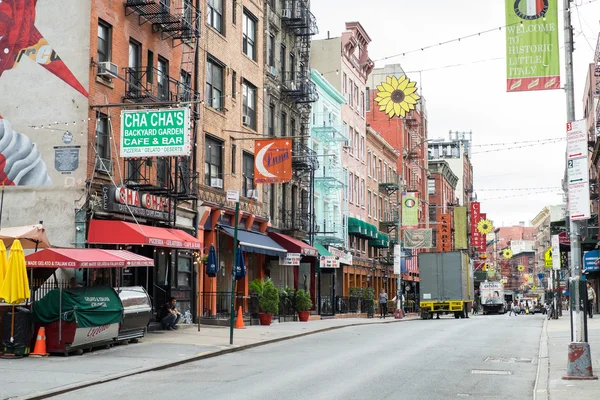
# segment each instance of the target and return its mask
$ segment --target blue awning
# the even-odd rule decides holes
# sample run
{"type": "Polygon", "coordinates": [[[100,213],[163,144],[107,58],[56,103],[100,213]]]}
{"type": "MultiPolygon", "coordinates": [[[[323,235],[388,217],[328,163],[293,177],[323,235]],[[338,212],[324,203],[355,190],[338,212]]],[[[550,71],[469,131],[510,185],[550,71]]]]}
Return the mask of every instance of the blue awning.
{"type": "MultiPolygon", "coordinates": [[[[285,257],[287,251],[268,236],[263,234],[246,231],[247,230],[238,229],[238,240],[243,251],[274,256],[278,256],[285,257]]],[[[219,227],[228,235],[232,237],[234,236],[234,228],[230,227],[223,226],[219,227]]]]}

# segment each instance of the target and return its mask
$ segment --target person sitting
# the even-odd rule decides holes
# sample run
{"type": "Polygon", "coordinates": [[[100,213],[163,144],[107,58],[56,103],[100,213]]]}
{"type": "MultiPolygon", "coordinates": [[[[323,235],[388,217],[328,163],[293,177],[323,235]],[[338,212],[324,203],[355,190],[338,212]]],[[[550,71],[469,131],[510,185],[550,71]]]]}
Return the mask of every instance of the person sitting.
{"type": "Polygon", "coordinates": [[[162,306],[160,314],[160,320],[162,327],[166,330],[176,330],[176,326],[181,318],[181,314],[176,308],[177,301],[175,297],[171,297],[169,301],[162,306]]]}

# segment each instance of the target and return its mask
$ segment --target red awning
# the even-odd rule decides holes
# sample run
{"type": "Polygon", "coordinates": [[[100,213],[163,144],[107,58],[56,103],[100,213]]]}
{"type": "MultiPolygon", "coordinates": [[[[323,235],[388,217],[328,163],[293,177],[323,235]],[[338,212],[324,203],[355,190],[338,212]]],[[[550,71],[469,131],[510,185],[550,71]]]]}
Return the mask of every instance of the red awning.
{"type": "Polygon", "coordinates": [[[281,246],[291,253],[299,253],[306,256],[317,257],[318,255],[318,250],[315,248],[299,240],[289,236],[280,233],[274,232],[268,232],[269,237],[281,246]]]}
{"type": "Polygon", "coordinates": [[[62,269],[79,268],[116,268],[131,267],[154,266],[154,260],[128,251],[120,250],[86,249],[74,248],[64,249],[52,248],[39,251],[26,256],[26,266],[30,268],[58,268],[62,269]]]}
{"type": "Polygon", "coordinates": [[[93,244],[111,244],[134,245],[148,245],[160,247],[191,249],[201,249],[201,241],[180,230],[156,227],[120,221],[108,220],[90,220],[88,236],[88,243],[93,244]]]}

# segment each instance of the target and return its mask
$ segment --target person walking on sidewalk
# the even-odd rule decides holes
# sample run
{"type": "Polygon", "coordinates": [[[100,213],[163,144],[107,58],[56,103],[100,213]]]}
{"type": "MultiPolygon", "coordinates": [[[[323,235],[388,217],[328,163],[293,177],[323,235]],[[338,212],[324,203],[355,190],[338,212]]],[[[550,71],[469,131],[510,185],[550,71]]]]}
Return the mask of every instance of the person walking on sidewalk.
{"type": "Polygon", "coordinates": [[[160,317],[160,321],[162,325],[165,330],[176,330],[176,326],[181,318],[181,314],[176,308],[177,301],[175,297],[171,297],[169,302],[165,303],[161,309],[160,317]]]}
{"type": "Polygon", "coordinates": [[[384,320],[387,314],[387,306],[388,294],[386,293],[384,288],[381,288],[379,296],[380,314],[380,320],[382,317],[384,320]]]}
{"type": "Polygon", "coordinates": [[[593,318],[594,305],[596,302],[596,294],[593,288],[592,287],[590,282],[587,282],[587,292],[588,308],[589,318],[593,318]]]}

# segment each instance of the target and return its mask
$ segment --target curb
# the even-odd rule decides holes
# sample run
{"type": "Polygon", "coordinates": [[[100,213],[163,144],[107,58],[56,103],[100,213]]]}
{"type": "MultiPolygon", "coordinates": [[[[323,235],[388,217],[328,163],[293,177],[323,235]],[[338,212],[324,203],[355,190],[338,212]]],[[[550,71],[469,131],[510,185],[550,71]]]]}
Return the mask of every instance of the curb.
{"type": "Polygon", "coordinates": [[[549,371],[550,367],[549,363],[548,340],[548,335],[547,331],[548,323],[548,319],[544,318],[542,330],[540,336],[540,343],[538,357],[538,363],[536,377],[533,392],[533,400],[549,400],[549,371]],[[537,388],[541,382],[542,388],[537,388]]]}
{"type": "Polygon", "coordinates": [[[105,376],[101,378],[92,380],[84,381],[49,390],[32,395],[23,396],[17,398],[23,400],[37,400],[44,399],[71,392],[81,389],[101,384],[144,373],[162,370],[193,362],[242,351],[266,345],[303,337],[315,334],[337,330],[350,327],[376,325],[405,322],[421,320],[417,317],[416,318],[385,321],[369,323],[356,323],[345,325],[323,328],[315,331],[305,332],[289,336],[267,340],[262,342],[254,343],[237,347],[218,350],[208,353],[192,356],[179,360],[165,363],[154,366],[135,369],[117,374],[105,376]]]}

